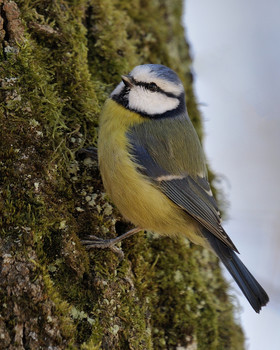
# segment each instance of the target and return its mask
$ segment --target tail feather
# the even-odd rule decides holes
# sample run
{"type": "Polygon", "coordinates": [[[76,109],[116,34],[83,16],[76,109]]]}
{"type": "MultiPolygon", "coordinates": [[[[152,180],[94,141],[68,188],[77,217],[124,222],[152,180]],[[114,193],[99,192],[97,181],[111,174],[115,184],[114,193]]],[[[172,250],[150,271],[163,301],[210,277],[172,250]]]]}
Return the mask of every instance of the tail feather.
{"type": "Polygon", "coordinates": [[[213,235],[213,234],[206,230],[205,229],[203,233],[209,242],[212,248],[223,263],[234,279],[249,302],[253,308],[258,314],[261,309],[261,307],[266,305],[269,300],[269,298],[266,292],[249,271],[239,258],[234,251],[213,235]]]}

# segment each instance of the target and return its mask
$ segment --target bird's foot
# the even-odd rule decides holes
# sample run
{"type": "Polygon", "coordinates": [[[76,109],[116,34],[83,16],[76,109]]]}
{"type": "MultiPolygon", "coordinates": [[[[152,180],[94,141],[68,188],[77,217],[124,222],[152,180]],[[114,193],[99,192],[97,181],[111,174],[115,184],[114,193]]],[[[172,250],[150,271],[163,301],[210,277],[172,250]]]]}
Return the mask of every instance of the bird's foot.
{"type": "Polygon", "coordinates": [[[88,250],[96,248],[106,249],[107,248],[112,248],[116,242],[115,243],[115,239],[105,239],[92,235],[88,235],[90,236],[85,237],[85,239],[81,241],[84,246],[85,244],[85,248],[88,250]]]}
{"type": "Polygon", "coordinates": [[[97,248],[104,249],[108,248],[112,251],[118,255],[123,259],[124,255],[122,250],[120,248],[116,247],[116,244],[120,242],[124,239],[133,235],[138,232],[142,230],[141,228],[137,227],[136,227],[117,237],[110,239],[105,239],[92,235],[87,236],[84,240],[81,240],[81,243],[85,246],[86,250],[89,250],[97,248]]]}
{"type": "Polygon", "coordinates": [[[102,249],[109,249],[116,254],[121,258],[121,261],[124,257],[124,254],[122,250],[114,245],[119,242],[119,241],[114,238],[115,239],[104,239],[93,235],[89,235],[83,240],[81,240],[81,242],[85,247],[86,250],[89,250],[97,248],[102,249]]]}

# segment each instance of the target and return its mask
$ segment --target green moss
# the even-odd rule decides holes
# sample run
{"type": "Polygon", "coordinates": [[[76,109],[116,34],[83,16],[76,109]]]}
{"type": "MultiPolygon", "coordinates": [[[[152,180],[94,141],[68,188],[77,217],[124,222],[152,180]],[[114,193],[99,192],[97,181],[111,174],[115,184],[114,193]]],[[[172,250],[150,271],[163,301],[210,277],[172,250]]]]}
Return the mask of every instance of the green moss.
{"type": "MultiPolygon", "coordinates": [[[[198,344],[198,349],[243,349],[243,332],[233,319],[233,308],[227,296],[227,287],[221,275],[216,258],[198,247],[191,246],[181,241],[174,242],[167,238],[160,239],[140,234],[122,243],[123,261],[110,251],[95,250],[89,253],[81,246],[79,238],[91,234],[104,237],[111,237],[125,231],[128,226],[105,197],[96,162],[76,160],[75,151],[85,146],[96,143],[98,114],[108,94],[118,82],[120,75],[129,71],[137,64],[160,63],[171,67],[178,73],[186,89],[188,110],[201,138],[203,137],[200,116],[192,87],[191,60],[180,21],[182,10],[182,1],[142,1],[133,2],[124,0],[58,1],[22,1],[18,1],[24,38],[17,46],[11,42],[2,44],[14,46],[3,57],[0,68],[1,76],[0,105],[1,133],[1,240],[1,253],[14,256],[15,261],[32,262],[36,268],[30,267],[26,274],[34,282],[27,285],[32,292],[33,284],[40,283],[42,298],[36,303],[27,297],[21,304],[32,313],[45,314],[40,324],[30,326],[41,342],[51,339],[49,345],[72,349],[175,349],[179,346],[198,344]],[[48,326],[48,319],[59,336],[53,339],[40,332],[48,326]]],[[[10,317],[5,302],[14,310],[14,299],[8,296],[5,288],[0,288],[1,298],[5,301],[0,307],[0,312],[8,326],[4,332],[7,343],[13,339],[19,319],[10,317]]],[[[27,346],[39,347],[35,344],[28,334],[24,336],[27,346]]],[[[25,288],[17,274],[15,284],[25,288]]]]}

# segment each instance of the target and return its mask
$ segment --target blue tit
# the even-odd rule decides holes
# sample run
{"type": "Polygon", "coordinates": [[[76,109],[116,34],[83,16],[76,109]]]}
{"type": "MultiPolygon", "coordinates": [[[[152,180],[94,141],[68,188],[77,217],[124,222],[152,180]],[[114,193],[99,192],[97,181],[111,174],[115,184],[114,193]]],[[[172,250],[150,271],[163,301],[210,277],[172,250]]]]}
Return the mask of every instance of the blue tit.
{"type": "Polygon", "coordinates": [[[159,64],[147,64],[137,66],[127,75],[122,76],[122,80],[114,90],[106,102],[100,118],[98,149],[99,166],[105,190],[124,217],[134,224],[136,228],[112,240],[102,241],[94,236],[89,236],[85,243],[87,248],[98,247],[112,247],[112,245],[142,229],[156,232],[171,237],[186,237],[194,243],[210,249],[219,257],[235,280],[253,308],[257,312],[269,301],[268,295],[236,255],[237,249],[221,225],[220,214],[208,182],[205,158],[199,139],[187,113],[183,85],[176,73],[167,67],[159,64]]]}

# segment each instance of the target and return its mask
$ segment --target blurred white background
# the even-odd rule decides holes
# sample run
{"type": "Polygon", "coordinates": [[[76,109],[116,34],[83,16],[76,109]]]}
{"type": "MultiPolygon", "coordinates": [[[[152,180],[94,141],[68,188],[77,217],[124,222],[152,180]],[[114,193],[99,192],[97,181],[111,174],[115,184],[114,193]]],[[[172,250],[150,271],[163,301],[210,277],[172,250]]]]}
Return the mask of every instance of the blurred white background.
{"type": "Polygon", "coordinates": [[[260,314],[256,314],[232,281],[232,294],[237,294],[242,310],[239,317],[247,338],[246,347],[251,350],[280,350],[280,155],[280,0],[257,1],[253,0],[211,0],[186,0],[184,20],[187,37],[191,45],[194,61],[195,85],[196,93],[204,120],[205,139],[204,146],[208,160],[213,170],[227,178],[224,187],[230,206],[228,210],[228,221],[223,225],[241,253],[241,259],[270,295],[269,305],[263,308],[260,314]]]}

